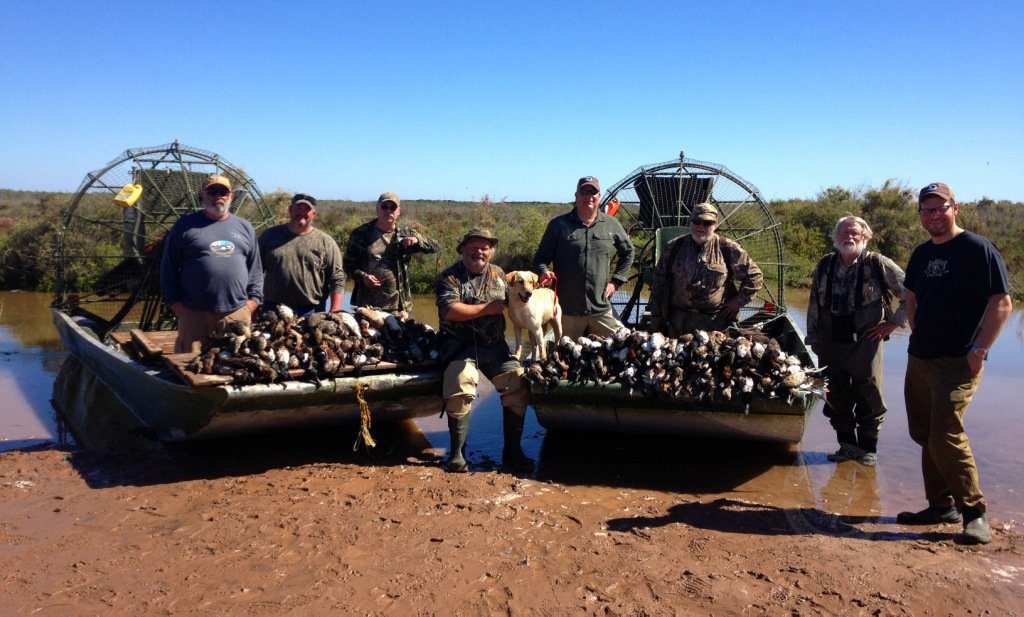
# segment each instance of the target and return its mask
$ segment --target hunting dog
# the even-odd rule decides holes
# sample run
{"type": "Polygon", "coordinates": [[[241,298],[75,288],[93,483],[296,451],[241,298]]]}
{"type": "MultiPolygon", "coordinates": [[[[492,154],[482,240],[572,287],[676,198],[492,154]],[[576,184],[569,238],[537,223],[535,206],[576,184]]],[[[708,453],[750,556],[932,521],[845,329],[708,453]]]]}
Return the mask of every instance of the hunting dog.
{"type": "Polygon", "coordinates": [[[555,342],[562,337],[561,316],[561,309],[554,289],[538,288],[538,276],[531,271],[514,271],[506,275],[509,291],[508,311],[515,335],[515,356],[521,359],[522,345],[522,329],[527,330],[532,346],[531,359],[536,360],[546,360],[544,340],[545,327],[549,327],[554,331],[555,342]]]}

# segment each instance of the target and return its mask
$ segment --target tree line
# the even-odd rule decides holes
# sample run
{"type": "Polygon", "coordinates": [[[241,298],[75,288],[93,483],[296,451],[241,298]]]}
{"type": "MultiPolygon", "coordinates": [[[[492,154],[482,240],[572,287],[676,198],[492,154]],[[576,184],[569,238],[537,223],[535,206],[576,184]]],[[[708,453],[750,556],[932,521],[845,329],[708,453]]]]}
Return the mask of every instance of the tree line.
{"type": "MultiPolygon", "coordinates": [[[[916,189],[890,180],[879,187],[855,190],[839,187],[828,188],[811,199],[774,200],[767,205],[781,225],[787,284],[801,286],[809,284],[810,274],[819,258],[832,250],[831,232],[837,220],[849,212],[866,218],[875,234],[869,247],[890,257],[904,267],[914,247],[927,238],[917,217],[916,189]]],[[[475,203],[438,200],[403,200],[401,224],[410,226],[438,241],[442,247],[439,253],[412,260],[410,277],[415,293],[431,293],[438,273],[458,258],[454,248],[465,231],[474,226],[490,227],[501,240],[493,261],[505,270],[529,269],[533,254],[549,219],[572,208],[572,203],[522,202],[494,202],[485,197],[475,203]]],[[[73,194],[0,190],[0,288],[50,292],[54,289],[62,211],[68,207],[73,194]]],[[[961,226],[988,237],[1000,250],[1007,261],[1013,292],[1020,299],[1024,294],[1024,203],[984,198],[977,202],[962,202],[958,220],[961,226]]],[[[316,226],[337,239],[342,250],[352,229],[375,216],[374,203],[342,200],[320,200],[316,226]]],[[[278,191],[265,196],[280,223],[286,221],[290,193],[278,191]]],[[[99,278],[104,272],[89,272],[90,265],[77,264],[84,280],[99,278]]],[[[75,242],[89,242],[90,238],[75,238],[75,242]]]]}

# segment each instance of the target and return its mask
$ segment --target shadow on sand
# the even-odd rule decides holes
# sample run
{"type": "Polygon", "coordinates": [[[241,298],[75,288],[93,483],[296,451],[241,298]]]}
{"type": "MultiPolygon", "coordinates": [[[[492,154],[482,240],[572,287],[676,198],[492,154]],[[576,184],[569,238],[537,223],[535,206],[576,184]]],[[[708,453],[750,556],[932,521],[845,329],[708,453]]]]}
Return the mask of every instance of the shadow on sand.
{"type": "Polygon", "coordinates": [[[607,524],[610,530],[639,533],[646,529],[680,523],[698,528],[728,533],[749,534],[767,536],[792,535],[820,535],[870,541],[896,541],[921,540],[936,542],[958,539],[956,533],[931,531],[919,532],[865,531],[856,526],[867,524],[896,524],[893,517],[880,517],[839,515],[808,507],[788,508],[757,504],[721,497],[709,503],[693,502],[674,505],[662,516],[650,516],[610,519],[607,524]]]}

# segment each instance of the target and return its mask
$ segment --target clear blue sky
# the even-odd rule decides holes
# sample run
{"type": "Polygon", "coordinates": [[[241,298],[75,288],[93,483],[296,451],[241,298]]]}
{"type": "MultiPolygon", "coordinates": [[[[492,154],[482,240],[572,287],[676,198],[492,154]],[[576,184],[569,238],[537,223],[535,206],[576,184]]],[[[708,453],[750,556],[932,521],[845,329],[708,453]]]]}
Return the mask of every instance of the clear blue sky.
{"type": "Polygon", "coordinates": [[[522,2],[100,2],[0,0],[0,188],[73,191],[84,177],[126,149],[174,141],[216,152],[248,171],[263,190],[305,191],[324,198],[371,199],[387,188],[407,198],[570,200],[578,176],[593,173],[609,186],[638,166],[674,159],[682,148],[695,159],[724,164],[772,198],[810,197],[828,186],[875,187],[891,177],[914,186],[945,179],[964,201],[986,196],[1024,201],[1024,2],[522,2]]]}

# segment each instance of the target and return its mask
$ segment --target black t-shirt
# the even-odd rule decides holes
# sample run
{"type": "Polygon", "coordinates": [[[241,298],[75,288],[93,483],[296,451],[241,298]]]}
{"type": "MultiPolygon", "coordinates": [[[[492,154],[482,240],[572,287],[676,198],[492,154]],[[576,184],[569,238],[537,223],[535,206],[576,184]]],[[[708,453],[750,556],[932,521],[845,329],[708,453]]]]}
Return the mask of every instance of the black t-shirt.
{"type": "Polygon", "coordinates": [[[917,302],[913,330],[910,337],[908,352],[919,358],[957,357],[965,355],[973,341],[982,320],[990,295],[1009,293],[1008,279],[1004,260],[996,248],[984,237],[965,231],[946,243],[936,244],[929,240],[916,248],[908,264],[904,286],[915,294],[917,302]]]}

